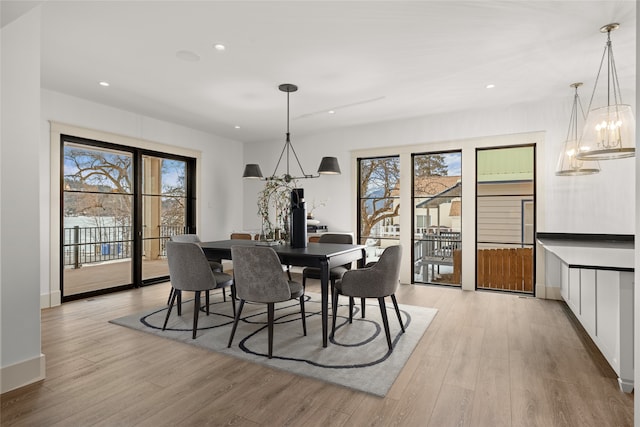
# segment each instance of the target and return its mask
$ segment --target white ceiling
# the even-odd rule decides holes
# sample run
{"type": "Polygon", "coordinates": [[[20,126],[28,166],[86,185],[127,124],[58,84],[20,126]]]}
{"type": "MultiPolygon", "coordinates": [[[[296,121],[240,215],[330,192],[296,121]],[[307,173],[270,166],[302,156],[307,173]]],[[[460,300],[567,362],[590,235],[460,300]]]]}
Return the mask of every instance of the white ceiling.
{"type": "Polygon", "coordinates": [[[240,141],[274,140],[283,136],[286,123],[286,95],[278,90],[279,83],[297,83],[299,91],[291,95],[291,128],[292,136],[345,126],[470,109],[534,101],[551,97],[570,102],[572,95],[571,82],[584,81],[581,97],[587,104],[607,37],[598,28],[612,22],[620,22],[621,28],[611,34],[621,88],[635,91],[635,1],[282,1],[50,1],[42,3],[42,87],[221,135],[240,141]],[[195,63],[177,58],[176,53],[182,50],[196,53],[201,59],[195,63]],[[227,45],[223,53],[212,48],[215,42],[227,45]],[[102,79],[112,84],[107,88],[97,85],[102,79]],[[484,88],[489,83],[497,85],[493,90],[484,88]]]}

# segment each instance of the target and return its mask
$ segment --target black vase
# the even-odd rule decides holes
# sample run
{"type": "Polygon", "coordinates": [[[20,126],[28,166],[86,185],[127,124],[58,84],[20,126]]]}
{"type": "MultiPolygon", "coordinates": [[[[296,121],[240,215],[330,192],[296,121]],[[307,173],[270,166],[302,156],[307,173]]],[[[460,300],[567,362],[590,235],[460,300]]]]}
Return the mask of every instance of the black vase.
{"type": "Polygon", "coordinates": [[[293,189],[291,193],[291,234],[290,243],[292,248],[303,248],[307,246],[307,236],[306,213],[306,209],[304,199],[304,194],[303,189],[293,189]]]}

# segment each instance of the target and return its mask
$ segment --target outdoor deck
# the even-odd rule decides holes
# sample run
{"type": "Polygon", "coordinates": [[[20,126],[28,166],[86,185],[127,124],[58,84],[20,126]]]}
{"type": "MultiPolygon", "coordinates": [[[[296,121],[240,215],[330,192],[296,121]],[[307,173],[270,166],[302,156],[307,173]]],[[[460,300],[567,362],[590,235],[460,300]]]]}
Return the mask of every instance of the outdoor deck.
{"type": "MultiPolygon", "coordinates": [[[[122,259],[103,263],[93,264],[86,264],[79,268],[65,268],[64,273],[64,295],[66,296],[129,284],[132,282],[131,277],[131,259],[122,259]]],[[[143,273],[143,279],[148,279],[163,276],[168,276],[169,273],[166,259],[143,261],[142,265],[143,273]]]]}

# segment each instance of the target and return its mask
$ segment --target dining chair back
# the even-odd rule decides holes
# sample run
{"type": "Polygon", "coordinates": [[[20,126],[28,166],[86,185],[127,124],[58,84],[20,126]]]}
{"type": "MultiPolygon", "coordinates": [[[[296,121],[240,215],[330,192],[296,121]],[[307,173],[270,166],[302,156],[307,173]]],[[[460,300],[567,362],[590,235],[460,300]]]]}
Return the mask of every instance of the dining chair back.
{"type": "MultiPolygon", "coordinates": [[[[331,233],[326,233],[319,236],[318,243],[330,243],[349,244],[353,244],[353,238],[351,234],[331,233]]],[[[344,265],[332,268],[329,272],[329,277],[332,296],[333,294],[336,281],[341,279],[344,273],[351,268],[351,264],[344,265]]],[[[314,267],[306,267],[303,271],[303,288],[306,288],[306,282],[308,278],[320,280],[321,278],[321,272],[320,268],[314,267]]]]}
{"type": "Polygon", "coordinates": [[[288,280],[284,276],[280,260],[274,249],[266,246],[232,246],[231,250],[234,267],[234,277],[236,294],[240,302],[235,315],[234,323],[229,340],[228,347],[231,347],[245,301],[267,304],[268,324],[268,358],[272,357],[273,344],[274,304],[292,299],[299,299],[303,331],[306,336],[306,323],[304,307],[304,289],[300,283],[288,280]]]}
{"type": "Polygon", "coordinates": [[[177,235],[170,236],[170,240],[174,242],[185,243],[197,243],[201,242],[201,241],[197,234],[181,234],[177,235]]]}
{"type": "MultiPolygon", "coordinates": [[[[393,350],[384,297],[390,296],[394,306],[403,333],[404,327],[395,295],[399,282],[400,267],[403,248],[399,245],[386,248],[376,263],[369,267],[347,271],[340,281],[336,283],[333,298],[333,306],[337,308],[339,294],[349,296],[349,323],[352,323],[353,303],[353,297],[364,298],[378,298],[389,350],[393,350]]],[[[332,337],[335,333],[336,323],[336,309],[333,310],[332,337]]]]}
{"type": "MultiPolygon", "coordinates": [[[[208,261],[201,247],[196,242],[189,242],[185,243],[170,241],[166,243],[167,258],[172,290],[169,306],[163,327],[164,331],[176,299],[178,299],[178,314],[181,315],[181,291],[190,291],[195,292],[193,327],[192,338],[196,338],[201,292],[232,286],[233,282],[231,276],[221,273],[212,271],[208,261]]],[[[207,314],[209,314],[209,306],[207,297],[207,314]]],[[[232,302],[235,309],[235,302],[233,297],[232,302]]]]}
{"type": "MultiPolygon", "coordinates": [[[[225,282],[232,277],[223,273],[223,265],[221,259],[216,259],[214,260],[208,260],[209,265],[216,278],[219,282],[225,282]]],[[[200,243],[201,241],[197,234],[183,234],[179,235],[174,235],[169,238],[170,241],[181,243],[200,243]]],[[[167,303],[169,304],[175,289],[172,287],[167,303]]],[[[210,298],[208,290],[206,296],[206,305],[209,307],[210,298]]],[[[226,302],[226,296],[224,288],[222,292],[224,302],[226,302]]],[[[179,303],[178,307],[180,312],[181,307],[180,303],[181,299],[179,294],[179,303]]]]}
{"type": "Polygon", "coordinates": [[[231,239],[249,240],[253,240],[252,237],[253,236],[249,233],[233,232],[235,233],[231,233],[230,238],[231,239]]]}

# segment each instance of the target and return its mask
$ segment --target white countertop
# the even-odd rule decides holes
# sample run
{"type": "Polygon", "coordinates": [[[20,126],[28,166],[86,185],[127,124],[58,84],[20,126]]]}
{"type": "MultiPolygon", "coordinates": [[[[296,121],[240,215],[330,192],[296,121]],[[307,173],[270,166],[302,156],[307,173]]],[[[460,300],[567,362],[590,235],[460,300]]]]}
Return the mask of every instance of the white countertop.
{"type": "Polygon", "coordinates": [[[635,265],[634,242],[626,242],[594,241],[566,240],[551,238],[537,238],[538,242],[547,250],[553,253],[570,266],[602,267],[609,269],[614,269],[633,270],[635,265]]]}

